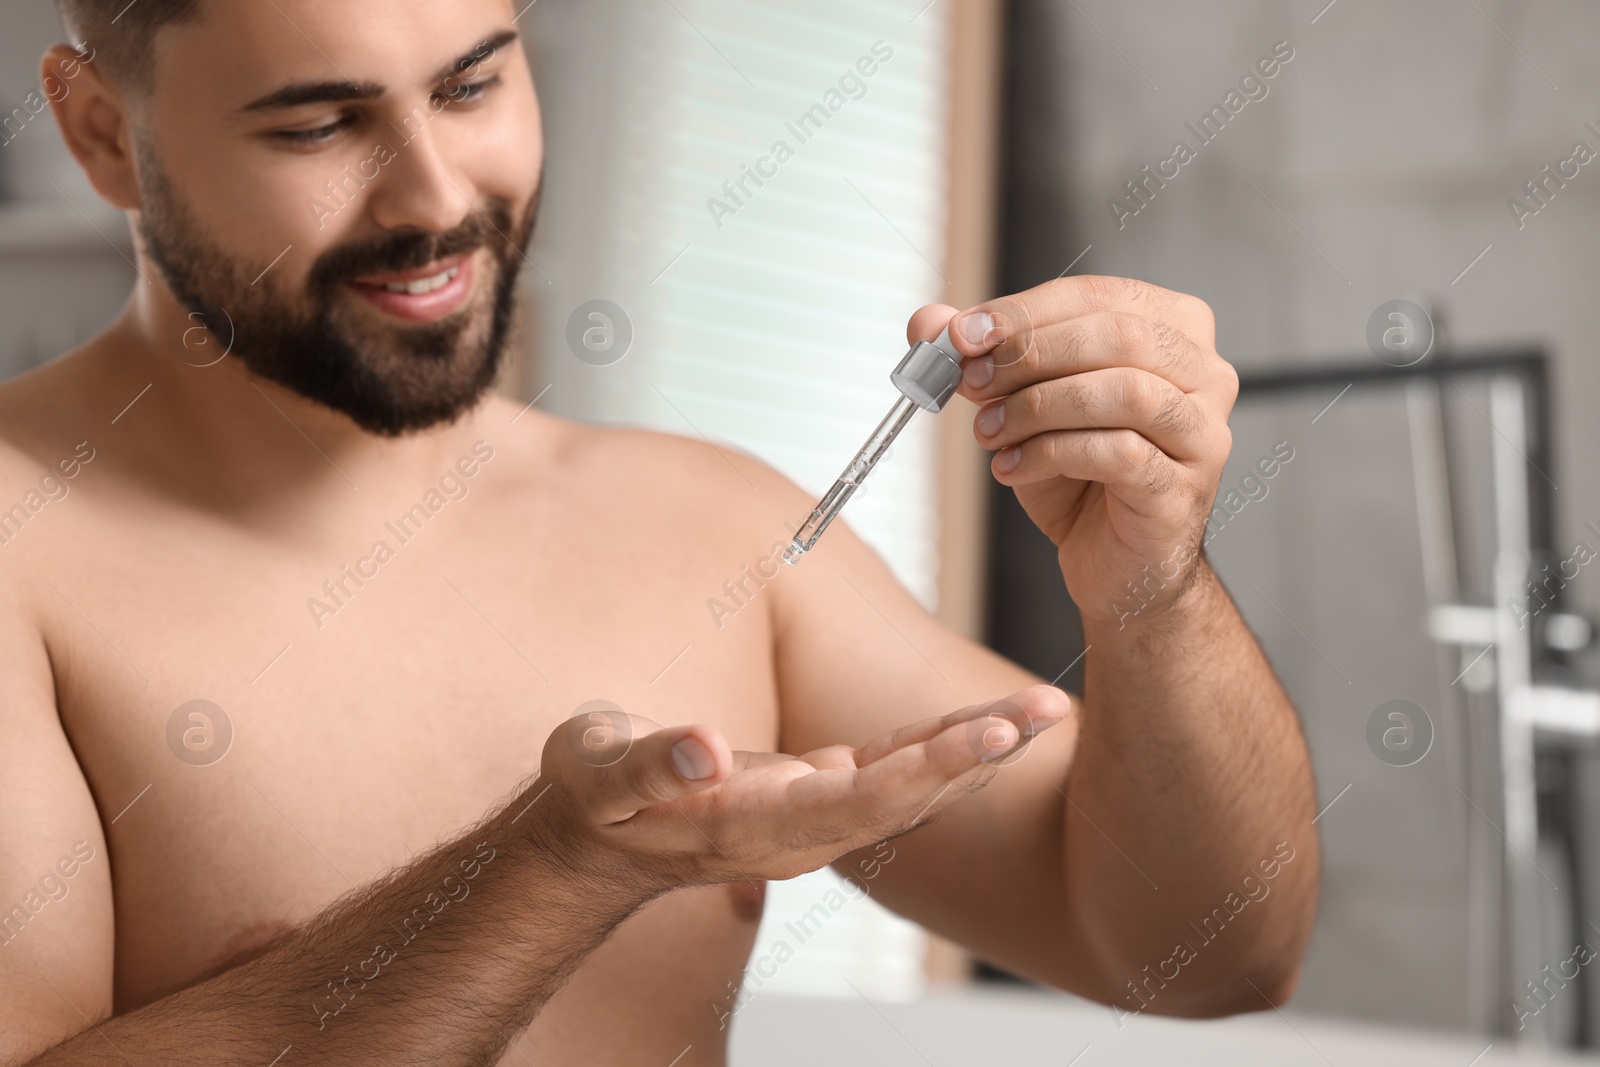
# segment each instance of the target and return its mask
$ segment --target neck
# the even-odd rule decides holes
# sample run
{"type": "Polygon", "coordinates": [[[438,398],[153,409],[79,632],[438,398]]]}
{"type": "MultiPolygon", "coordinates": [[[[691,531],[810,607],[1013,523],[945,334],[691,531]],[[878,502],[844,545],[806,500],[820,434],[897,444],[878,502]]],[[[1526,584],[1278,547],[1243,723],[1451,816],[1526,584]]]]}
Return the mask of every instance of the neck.
{"type": "Polygon", "coordinates": [[[94,383],[112,417],[137,396],[138,400],[117,419],[115,433],[126,440],[130,451],[188,487],[206,486],[214,499],[260,502],[262,495],[315,496],[319,490],[368,496],[368,487],[433,480],[481,435],[481,408],[451,423],[392,439],[365,431],[344,415],[250,372],[239,359],[225,355],[231,331],[228,323],[204,323],[184,310],[160,281],[152,265],[144,261],[142,281],[117,320],[95,345],[106,357],[94,383]]]}

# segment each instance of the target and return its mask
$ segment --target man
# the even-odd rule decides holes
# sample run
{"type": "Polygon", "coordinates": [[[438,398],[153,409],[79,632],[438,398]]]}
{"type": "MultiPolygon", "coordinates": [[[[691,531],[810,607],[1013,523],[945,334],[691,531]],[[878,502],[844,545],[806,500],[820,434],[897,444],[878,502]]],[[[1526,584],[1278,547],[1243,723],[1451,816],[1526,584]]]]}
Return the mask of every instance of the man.
{"type": "MultiPolygon", "coordinates": [[[[506,342],[512,284],[534,222],[543,154],[537,105],[508,0],[221,3],[215,0],[59,0],[75,46],[51,50],[43,73],[73,85],[52,110],[95,189],[132,219],[140,280],[114,326],[84,348],[0,389],[1,594],[0,907],[0,1045],[5,1063],[722,1063],[728,998],[753,945],[763,882],[832,864],[883,902],[1013,971],[1131,1012],[1207,1016],[1273,1007],[1292,992],[1314,912],[1318,857],[1310,768],[1291,705],[1197,547],[1227,453],[1236,376],[1216,354],[1209,311],[1197,300],[1131,281],[1074,277],[967,311],[953,324],[992,468],[1054,542],[1091,646],[1081,702],[935,623],[845,526],[711,633],[704,599],[770,558],[776,529],[804,518],[814,501],[761,462],[677,437],[578,425],[487,396],[506,342]]],[[[913,316],[909,337],[932,339],[957,312],[937,305],[913,316]]]]}

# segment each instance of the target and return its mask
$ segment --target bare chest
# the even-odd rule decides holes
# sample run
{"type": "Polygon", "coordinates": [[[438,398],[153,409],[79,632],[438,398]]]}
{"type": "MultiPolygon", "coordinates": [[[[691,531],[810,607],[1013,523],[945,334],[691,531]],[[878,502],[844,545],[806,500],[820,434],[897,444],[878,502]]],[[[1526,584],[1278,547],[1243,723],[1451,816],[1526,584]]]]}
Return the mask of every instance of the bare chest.
{"type": "MultiPolygon", "coordinates": [[[[633,524],[635,509],[584,504],[561,516],[559,500],[518,508],[469,497],[410,524],[377,510],[365,524],[311,546],[220,528],[159,522],[96,532],[106,550],[65,552],[46,566],[61,608],[50,641],[62,715],[99,806],[115,874],[118,1009],[159,996],[469,826],[536,772],[545,739],[554,726],[589,702],[602,700],[664,724],[699,720],[722,728],[736,748],[771,749],[778,733],[771,636],[765,611],[712,614],[707,603],[739,568],[738,552],[698,547],[691,532],[676,548],[633,524]]],[[[695,902],[667,900],[623,929],[607,953],[654,955],[692,917],[699,951],[710,956],[703,987],[720,989],[754,932],[751,907],[720,890],[695,902]]]]}

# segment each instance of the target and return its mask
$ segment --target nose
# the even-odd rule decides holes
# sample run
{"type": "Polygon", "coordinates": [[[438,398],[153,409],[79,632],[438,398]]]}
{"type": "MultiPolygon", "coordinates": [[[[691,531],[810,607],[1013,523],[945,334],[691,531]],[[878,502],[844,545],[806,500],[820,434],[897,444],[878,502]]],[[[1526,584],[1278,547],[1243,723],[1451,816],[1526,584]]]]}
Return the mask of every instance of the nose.
{"type": "MultiPolygon", "coordinates": [[[[416,229],[436,233],[446,232],[458,226],[472,209],[468,182],[450,166],[445,147],[432,129],[402,125],[395,128],[402,135],[393,141],[394,157],[383,169],[383,175],[369,202],[369,210],[376,222],[385,229],[416,229]]],[[[428,113],[425,107],[418,112],[428,113]]]]}

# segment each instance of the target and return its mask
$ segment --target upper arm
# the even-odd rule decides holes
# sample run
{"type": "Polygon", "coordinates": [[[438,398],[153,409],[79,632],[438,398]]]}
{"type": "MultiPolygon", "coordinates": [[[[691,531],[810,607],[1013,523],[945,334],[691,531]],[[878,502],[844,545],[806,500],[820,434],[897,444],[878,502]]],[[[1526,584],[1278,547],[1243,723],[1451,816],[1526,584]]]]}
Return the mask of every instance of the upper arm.
{"type": "MultiPolygon", "coordinates": [[[[772,597],[783,751],[796,754],[839,742],[856,746],[902,725],[997,699],[1044,680],[988,649],[948,629],[925,610],[870,547],[840,518],[796,568],[783,567],[772,597]]],[[[1076,717],[1035,738],[1017,761],[1007,763],[983,790],[944,810],[933,823],[888,844],[869,866],[850,856],[837,864],[889,907],[1015,971],[1079,992],[1095,988],[1085,941],[1076,930],[1063,874],[1065,783],[1076,739],[1076,717]]],[[[781,511],[802,520],[815,503],[778,473],[763,468],[758,487],[781,511]]]]}
{"type": "MultiPolygon", "coordinates": [[[[110,1015],[112,1009],[113,919],[110,867],[96,805],[58,717],[51,663],[37,619],[18,575],[20,558],[0,559],[0,732],[6,742],[0,745],[0,1064],[20,1063],[110,1015]]],[[[19,546],[0,545],[0,554],[17,551],[19,546]]]]}

